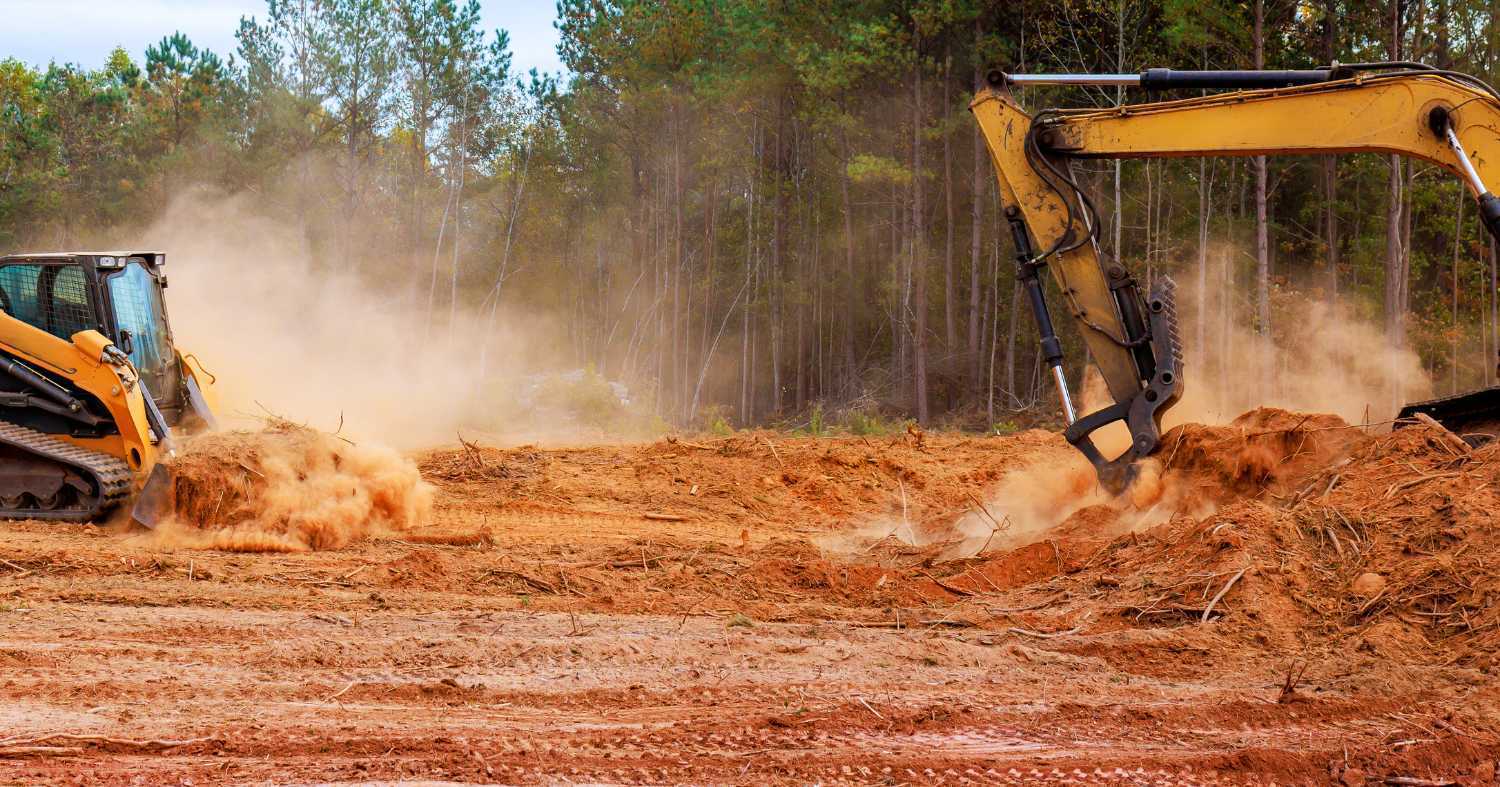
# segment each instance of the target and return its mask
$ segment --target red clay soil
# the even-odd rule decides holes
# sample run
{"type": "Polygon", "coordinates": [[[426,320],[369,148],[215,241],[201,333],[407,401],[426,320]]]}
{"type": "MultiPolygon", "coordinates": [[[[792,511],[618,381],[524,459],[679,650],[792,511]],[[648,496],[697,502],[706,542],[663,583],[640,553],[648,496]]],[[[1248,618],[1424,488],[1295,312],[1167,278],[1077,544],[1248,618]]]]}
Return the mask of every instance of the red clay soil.
{"type": "Polygon", "coordinates": [[[976,557],[959,525],[1002,513],[1006,474],[1076,466],[1072,450],[1056,435],[812,438],[766,433],[572,449],[461,447],[414,457],[437,496],[429,521],[387,527],[336,549],[275,555],[194,548],[135,533],[33,522],[0,524],[0,783],[382,783],[403,780],[506,783],[1134,783],[1139,784],[1490,783],[1500,751],[1500,610],[1497,447],[1472,450],[1425,426],[1372,436],[1329,417],[1260,410],[1224,427],[1183,426],[1164,437],[1158,486],[1129,501],[1096,499],[1034,535],[996,526],[976,557]]]}

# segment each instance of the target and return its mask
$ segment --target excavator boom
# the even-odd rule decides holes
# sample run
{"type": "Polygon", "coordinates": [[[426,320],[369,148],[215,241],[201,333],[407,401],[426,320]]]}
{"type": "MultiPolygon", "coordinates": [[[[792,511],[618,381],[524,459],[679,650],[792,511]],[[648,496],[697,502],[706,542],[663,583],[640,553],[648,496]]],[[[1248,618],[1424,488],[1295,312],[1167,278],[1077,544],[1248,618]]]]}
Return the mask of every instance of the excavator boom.
{"type": "MultiPolygon", "coordinates": [[[[1462,178],[1478,198],[1480,216],[1491,233],[1500,239],[1500,201],[1485,185],[1500,182],[1500,99],[1492,88],[1471,76],[1410,63],[1382,63],[1287,71],[1178,71],[1151,68],[1139,74],[991,74],[971,105],[995,166],[1001,202],[1017,249],[1018,271],[1041,332],[1042,353],[1059,385],[1070,441],[1094,464],[1104,485],[1118,489],[1130,480],[1136,460],[1154,451],[1160,438],[1161,417],[1182,395],[1182,359],[1171,279],[1163,278],[1145,298],[1123,262],[1103,259],[1097,241],[1099,218],[1069,169],[1072,159],[1391,153],[1427,160],[1462,178]],[[1114,402],[1091,414],[1076,415],[1062,370],[1062,353],[1036,273],[1050,267],[1069,316],[1078,327],[1114,402]],[[1113,85],[1148,90],[1227,89],[1233,92],[1092,110],[1048,110],[1029,115],[1013,97],[1012,86],[1037,85],[1113,85]],[[1131,445],[1120,457],[1104,457],[1093,443],[1094,431],[1120,420],[1130,429],[1131,445]]],[[[1456,404],[1459,411],[1500,398],[1490,392],[1479,392],[1456,404]]],[[[1435,413],[1456,407],[1454,402],[1422,403],[1435,413]]]]}

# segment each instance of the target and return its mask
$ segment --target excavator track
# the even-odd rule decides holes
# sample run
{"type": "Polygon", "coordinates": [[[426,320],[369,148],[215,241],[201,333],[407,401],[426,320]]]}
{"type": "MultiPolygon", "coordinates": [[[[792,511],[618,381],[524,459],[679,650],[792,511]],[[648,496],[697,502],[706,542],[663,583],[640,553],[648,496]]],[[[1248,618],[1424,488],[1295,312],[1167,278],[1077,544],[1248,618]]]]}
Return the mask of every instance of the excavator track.
{"type": "Polygon", "coordinates": [[[133,475],[125,462],[111,455],[74,445],[49,435],[8,422],[0,421],[0,491],[0,518],[83,522],[92,520],[125,500],[131,492],[133,475]]]}

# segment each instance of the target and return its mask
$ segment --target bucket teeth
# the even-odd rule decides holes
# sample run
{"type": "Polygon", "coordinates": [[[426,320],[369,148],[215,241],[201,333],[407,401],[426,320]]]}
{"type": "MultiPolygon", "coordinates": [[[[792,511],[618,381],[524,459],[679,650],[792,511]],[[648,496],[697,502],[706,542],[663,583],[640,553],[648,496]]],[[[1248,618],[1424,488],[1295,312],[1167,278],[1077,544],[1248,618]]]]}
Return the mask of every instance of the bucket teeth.
{"type": "Polygon", "coordinates": [[[1153,306],[1160,303],[1160,309],[1152,308],[1151,313],[1154,353],[1160,366],[1162,359],[1170,359],[1172,369],[1180,371],[1183,361],[1182,344],[1180,335],[1176,303],[1176,283],[1171,277],[1162,276],[1153,288],[1150,299],[1153,306]]]}

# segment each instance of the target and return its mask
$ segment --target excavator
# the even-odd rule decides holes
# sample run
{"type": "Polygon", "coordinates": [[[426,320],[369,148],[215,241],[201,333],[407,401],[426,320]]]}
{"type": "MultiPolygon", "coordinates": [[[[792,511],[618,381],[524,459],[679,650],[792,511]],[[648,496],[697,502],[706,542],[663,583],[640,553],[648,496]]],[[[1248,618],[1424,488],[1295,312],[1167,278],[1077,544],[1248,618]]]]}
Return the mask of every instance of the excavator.
{"type": "MultiPolygon", "coordinates": [[[[1016,250],[1017,274],[1040,332],[1041,355],[1058,386],[1068,441],[1092,463],[1104,488],[1117,492],[1133,481],[1141,459],[1156,451],[1161,439],[1163,415],[1181,398],[1185,381],[1173,280],[1162,276],[1147,293],[1121,261],[1100,255],[1098,212],[1072,172],[1071,162],[1079,159],[1336,154],[1369,152],[1402,155],[1429,161],[1463,179],[1477,199],[1479,216],[1491,235],[1500,239],[1500,200],[1485,184],[1500,182],[1500,93],[1474,76],[1414,62],[1342,63],[1306,70],[1199,71],[1151,68],[1137,74],[1022,74],[991,71],[971,105],[996,171],[1001,205],[1016,250]],[[1040,272],[1050,268],[1068,316],[1076,324],[1113,402],[1080,417],[1063,370],[1063,348],[1052,321],[1040,272]],[[1039,85],[1105,86],[1150,92],[1193,91],[1192,97],[1122,105],[1100,110],[1048,109],[1029,115],[1014,98],[1013,88],[1039,85]],[[1105,456],[1095,441],[1096,431],[1119,422],[1129,430],[1130,445],[1116,457],[1105,456]]],[[[1500,386],[1405,406],[1397,420],[1422,413],[1457,433],[1500,426],[1500,386]]]]}
{"type": "Polygon", "coordinates": [[[214,427],[213,377],[194,356],[175,347],[163,300],[168,281],[162,252],[22,253],[0,257],[0,461],[0,518],[80,522],[101,520],[139,491],[132,519],[151,528],[164,515],[163,502],[169,500],[171,477],[162,461],[173,452],[173,432],[188,433],[214,427]]]}

